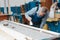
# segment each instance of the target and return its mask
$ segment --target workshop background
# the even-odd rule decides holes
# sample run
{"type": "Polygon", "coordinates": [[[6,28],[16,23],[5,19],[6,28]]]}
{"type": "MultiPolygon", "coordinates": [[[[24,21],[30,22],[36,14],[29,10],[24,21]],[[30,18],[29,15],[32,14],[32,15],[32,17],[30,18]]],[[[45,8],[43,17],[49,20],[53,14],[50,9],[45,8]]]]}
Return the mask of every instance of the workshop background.
{"type": "MultiPolygon", "coordinates": [[[[57,1],[59,3],[59,7],[60,7],[60,0],[2,0],[4,1],[0,0],[0,21],[7,20],[13,21],[18,23],[22,23],[28,25],[29,25],[29,21],[25,18],[25,13],[32,9],[32,8],[36,7],[37,4],[41,3],[40,6],[42,7],[43,6],[47,7],[50,12],[51,5],[57,1]]],[[[54,14],[54,18],[48,18],[45,25],[44,25],[43,29],[48,30],[55,32],[60,33],[60,9],[59,10],[59,12],[55,12],[54,14]]],[[[51,15],[53,14],[49,15],[52,17],[51,15]]],[[[60,38],[58,39],[59,40],[60,38]]]]}
{"type": "Polygon", "coordinates": [[[7,20],[11,20],[17,22],[24,23],[25,24],[29,24],[29,22],[25,17],[25,13],[32,9],[32,8],[36,7],[36,2],[38,5],[40,1],[41,3],[40,7],[41,6],[44,6],[48,8],[50,10],[51,5],[55,2],[58,1],[60,4],[60,0],[2,0],[4,1],[0,0],[0,14],[8,14],[0,17],[0,21],[7,19],[7,20]],[[7,18],[7,16],[8,16],[8,17],[7,18]]]}

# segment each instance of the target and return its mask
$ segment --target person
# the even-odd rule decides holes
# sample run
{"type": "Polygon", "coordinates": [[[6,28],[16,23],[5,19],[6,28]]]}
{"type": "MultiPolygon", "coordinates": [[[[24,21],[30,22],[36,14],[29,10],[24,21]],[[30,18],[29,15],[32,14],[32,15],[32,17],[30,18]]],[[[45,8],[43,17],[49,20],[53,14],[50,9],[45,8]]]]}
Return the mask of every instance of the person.
{"type": "Polygon", "coordinates": [[[38,11],[37,8],[39,7],[35,7],[31,9],[31,10],[26,13],[25,14],[26,19],[31,23],[34,24],[32,26],[40,28],[44,28],[43,27],[48,17],[48,13],[49,13],[47,8],[45,7],[40,7],[40,5],[38,11]]]}
{"type": "Polygon", "coordinates": [[[58,2],[56,2],[52,4],[50,9],[49,18],[54,18],[54,14],[56,11],[57,8],[58,10],[58,5],[57,7],[58,2]]]}

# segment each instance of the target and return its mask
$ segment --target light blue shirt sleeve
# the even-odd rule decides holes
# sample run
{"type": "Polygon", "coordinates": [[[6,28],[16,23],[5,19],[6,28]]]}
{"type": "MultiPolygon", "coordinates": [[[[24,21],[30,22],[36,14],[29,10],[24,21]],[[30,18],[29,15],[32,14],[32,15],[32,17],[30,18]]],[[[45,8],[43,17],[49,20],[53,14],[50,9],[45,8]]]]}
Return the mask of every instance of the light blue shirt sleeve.
{"type": "Polygon", "coordinates": [[[30,14],[31,15],[32,15],[36,12],[37,8],[38,7],[35,7],[33,8],[27,12],[25,13],[25,17],[28,18],[30,14]]]}

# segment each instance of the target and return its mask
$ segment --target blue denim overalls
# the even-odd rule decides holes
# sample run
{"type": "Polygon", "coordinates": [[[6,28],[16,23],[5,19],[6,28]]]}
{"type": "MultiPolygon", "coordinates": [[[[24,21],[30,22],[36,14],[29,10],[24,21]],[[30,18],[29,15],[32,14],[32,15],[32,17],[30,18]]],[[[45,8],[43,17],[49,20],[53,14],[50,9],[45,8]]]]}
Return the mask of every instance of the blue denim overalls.
{"type": "Polygon", "coordinates": [[[38,17],[36,12],[34,15],[28,15],[32,18],[31,22],[32,20],[33,26],[40,28],[40,25],[42,21],[42,18],[44,18],[44,15],[43,17],[39,16],[38,17]]]}

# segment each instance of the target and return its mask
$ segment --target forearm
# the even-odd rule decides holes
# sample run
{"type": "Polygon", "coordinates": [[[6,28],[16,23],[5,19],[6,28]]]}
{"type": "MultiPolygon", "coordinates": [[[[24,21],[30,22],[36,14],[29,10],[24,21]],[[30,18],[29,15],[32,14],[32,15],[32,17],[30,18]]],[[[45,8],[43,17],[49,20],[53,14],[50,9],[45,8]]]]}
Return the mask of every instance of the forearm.
{"type": "Polygon", "coordinates": [[[26,18],[29,22],[33,19],[31,17],[27,17],[29,18],[26,18]]]}
{"type": "Polygon", "coordinates": [[[31,21],[31,17],[27,14],[25,14],[25,18],[29,21],[31,21]]]}
{"type": "Polygon", "coordinates": [[[31,19],[30,15],[33,15],[36,11],[37,7],[35,7],[33,8],[27,12],[25,14],[26,19],[29,21],[31,21],[31,19]]]}
{"type": "Polygon", "coordinates": [[[46,20],[42,21],[42,23],[40,24],[40,28],[44,28],[43,27],[46,22],[46,20]]]}
{"type": "Polygon", "coordinates": [[[47,13],[45,17],[43,19],[41,25],[40,23],[40,28],[43,28],[44,24],[45,26],[46,21],[49,16],[49,13],[47,13]]]}

